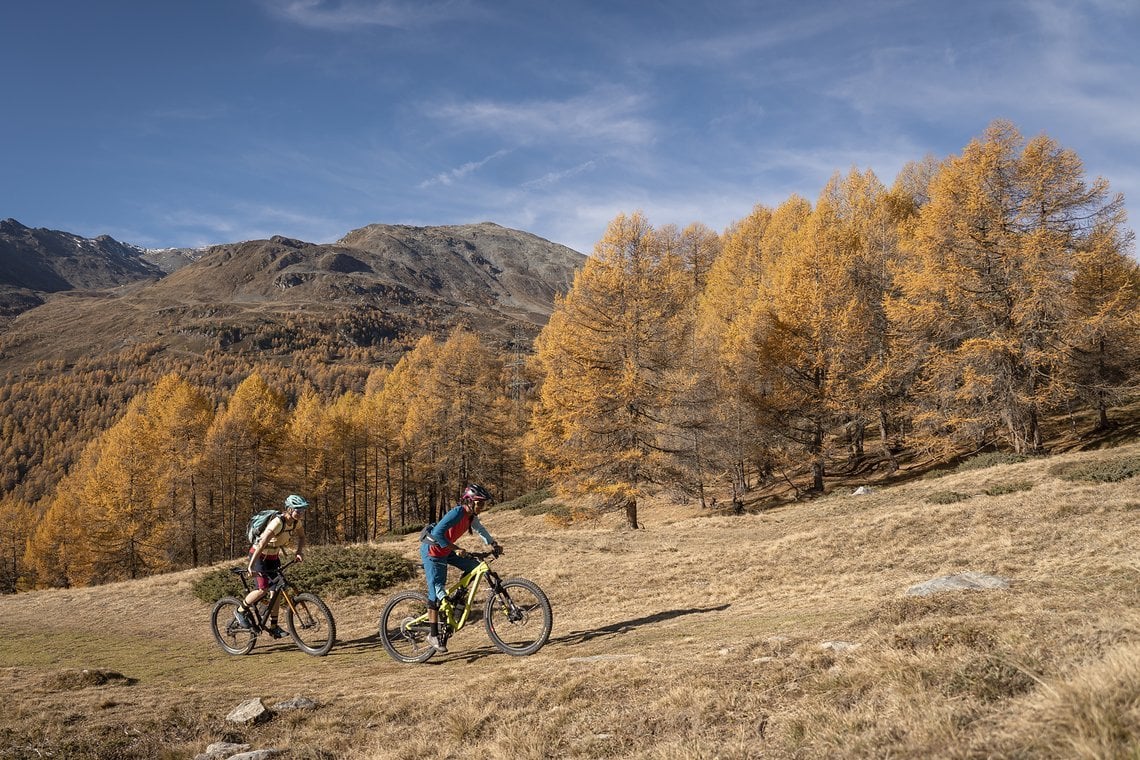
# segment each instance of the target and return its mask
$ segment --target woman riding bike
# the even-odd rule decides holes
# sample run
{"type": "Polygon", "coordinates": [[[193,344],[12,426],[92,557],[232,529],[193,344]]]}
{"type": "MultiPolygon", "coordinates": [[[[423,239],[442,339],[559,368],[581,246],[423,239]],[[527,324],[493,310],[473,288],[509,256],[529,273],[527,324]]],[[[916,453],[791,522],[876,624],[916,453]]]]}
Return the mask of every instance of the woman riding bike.
{"type": "Polygon", "coordinates": [[[448,565],[455,566],[463,573],[469,572],[480,563],[455,546],[456,541],[469,531],[474,530],[499,555],[503,550],[478,519],[479,513],[483,511],[491,500],[490,493],[479,484],[471,484],[464,491],[458,505],[448,512],[429,530],[424,534],[420,551],[427,585],[430,633],[428,643],[438,652],[447,653],[446,645],[439,639],[439,601],[445,594],[448,565]]]}

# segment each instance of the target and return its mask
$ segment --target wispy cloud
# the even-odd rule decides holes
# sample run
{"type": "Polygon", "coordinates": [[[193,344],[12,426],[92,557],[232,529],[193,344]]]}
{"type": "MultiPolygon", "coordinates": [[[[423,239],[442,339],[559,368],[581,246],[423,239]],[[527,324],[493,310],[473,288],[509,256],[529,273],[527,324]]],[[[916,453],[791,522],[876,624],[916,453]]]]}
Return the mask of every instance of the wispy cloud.
{"type": "Polygon", "coordinates": [[[713,64],[718,66],[754,57],[758,54],[778,48],[802,46],[806,41],[844,27],[855,14],[864,15],[872,12],[865,3],[854,5],[849,9],[842,5],[829,3],[824,10],[785,18],[764,14],[761,22],[751,21],[731,31],[716,35],[693,38],[653,52],[653,62],[683,63],[687,65],[713,64]]]}
{"type": "Polygon", "coordinates": [[[283,235],[300,238],[310,242],[329,242],[345,232],[329,220],[283,207],[264,204],[235,203],[224,212],[210,212],[197,209],[167,209],[156,213],[157,221],[182,241],[178,245],[198,247],[226,242],[269,238],[274,235],[283,235]]]}
{"type": "Polygon", "coordinates": [[[270,13],[289,22],[306,27],[335,31],[348,31],[362,27],[375,26],[398,28],[409,28],[457,18],[471,17],[479,12],[466,0],[418,0],[414,2],[401,2],[397,0],[289,0],[282,2],[271,0],[262,0],[263,7],[270,13]]]}
{"type": "Polygon", "coordinates": [[[534,180],[529,181],[522,184],[523,189],[537,189],[547,187],[591,170],[596,167],[596,162],[591,160],[569,169],[557,172],[550,172],[534,180]]]}
{"type": "Polygon", "coordinates": [[[422,189],[438,185],[449,186],[458,180],[471,174],[490,162],[506,155],[511,151],[503,149],[496,152],[478,161],[468,162],[458,167],[442,173],[420,183],[418,187],[422,189]]]}
{"type": "Polygon", "coordinates": [[[506,136],[525,144],[551,141],[600,141],[623,145],[643,145],[653,141],[655,130],[653,123],[642,114],[645,104],[643,97],[616,87],[609,87],[576,97],[560,100],[547,100],[513,103],[488,100],[457,102],[432,106],[428,111],[440,119],[459,125],[459,129],[475,129],[506,136]]]}

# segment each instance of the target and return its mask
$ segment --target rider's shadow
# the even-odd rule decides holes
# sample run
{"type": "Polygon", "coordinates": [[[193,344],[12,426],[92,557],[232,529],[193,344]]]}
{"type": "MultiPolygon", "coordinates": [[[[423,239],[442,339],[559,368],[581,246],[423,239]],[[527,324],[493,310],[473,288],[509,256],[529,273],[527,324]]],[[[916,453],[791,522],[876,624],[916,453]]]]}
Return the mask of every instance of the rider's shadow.
{"type": "Polygon", "coordinates": [[[599,638],[616,636],[628,633],[640,627],[670,620],[689,615],[723,611],[729,608],[730,604],[726,603],[721,605],[709,607],[668,610],[629,620],[610,624],[596,629],[573,632],[557,638],[553,638],[547,643],[572,645],[581,644],[599,638]]]}
{"type": "MultiPolygon", "coordinates": [[[[600,638],[617,636],[632,632],[638,628],[663,622],[689,615],[723,611],[729,608],[730,604],[726,603],[716,606],[662,611],[630,620],[613,623],[594,629],[577,631],[558,637],[549,639],[548,644],[578,645],[600,638]]],[[[453,660],[464,660],[468,662],[475,662],[489,656],[502,654],[496,647],[486,645],[473,650],[459,651],[455,648],[448,654],[435,656],[425,665],[440,664],[453,660]]],[[[335,651],[356,650],[360,651],[373,649],[381,645],[378,632],[367,636],[347,641],[338,641],[335,651]]]]}
{"type": "Polygon", "coordinates": [[[333,653],[340,651],[367,651],[383,646],[378,632],[374,632],[368,635],[353,639],[345,640],[338,639],[333,653]]]}
{"type": "MultiPolygon", "coordinates": [[[[657,613],[588,630],[572,632],[563,636],[549,639],[548,644],[579,645],[598,638],[622,635],[633,631],[640,627],[659,623],[689,615],[723,611],[729,608],[730,604],[726,603],[716,606],[661,611],[657,613]]],[[[499,650],[491,646],[485,646],[473,651],[454,652],[451,658],[446,656],[433,658],[428,664],[439,664],[453,658],[474,662],[488,656],[500,654],[499,650]]]]}

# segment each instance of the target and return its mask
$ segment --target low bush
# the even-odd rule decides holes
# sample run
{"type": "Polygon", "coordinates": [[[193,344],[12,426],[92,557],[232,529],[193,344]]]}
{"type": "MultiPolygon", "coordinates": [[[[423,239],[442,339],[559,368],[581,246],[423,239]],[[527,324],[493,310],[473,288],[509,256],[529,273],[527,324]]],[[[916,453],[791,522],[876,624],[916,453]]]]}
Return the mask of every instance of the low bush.
{"type": "Polygon", "coordinates": [[[532,504],[522,509],[522,514],[529,516],[547,515],[566,516],[570,516],[570,509],[564,504],[560,502],[555,502],[548,501],[540,503],[532,504]]]}
{"type": "Polygon", "coordinates": [[[559,502],[550,501],[553,495],[551,488],[543,488],[494,506],[491,510],[518,510],[523,514],[527,516],[552,515],[558,518],[569,518],[570,511],[567,506],[559,502]]]}
{"type": "Polygon", "coordinates": [[[988,468],[1000,465],[1015,464],[1027,461],[1029,457],[1008,452],[988,452],[971,457],[959,463],[955,469],[956,472],[962,472],[988,468]]]}
{"type": "Polygon", "coordinates": [[[971,498],[971,495],[953,491],[939,491],[931,494],[926,497],[925,501],[932,504],[950,504],[960,502],[965,500],[971,498]]]}
{"type": "Polygon", "coordinates": [[[1054,465],[1048,470],[1051,475],[1060,479],[1071,481],[1086,481],[1103,483],[1118,482],[1140,474],[1140,457],[1134,456],[1105,461],[1081,462],[1065,462],[1054,465]]]}
{"type": "Polygon", "coordinates": [[[543,488],[496,505],[492,507],[491,511],[504,510],[524,509],[533,506],[551,498],[552,492],[550,488],[543,488]]]}
{"type": "Polygon", "coordinates": [[[1030,481],[1017,481],[1015,482],[1000,483],[991,486],[984,491],[985,495],[995,496],[1031,490],[1034,486],[1034,483],[1030,481]]]}
{"type": "MultiPolygon", "coordinates": [[[[363,545],[344,546],[319,546],[306,549],[304,562],[290,566],[286,573],[290,579],[299,589],[330,597],[341,597],[376,593],[414,576],[417,565],[411,561],[390,551],[363,545]]],[[[240,581],[230,570],[233,564],[213,570],[200,578],[191,586],[194,596],[206,602],[212,602],[225,595],[240,596],[244,593],[240,581]]]]}

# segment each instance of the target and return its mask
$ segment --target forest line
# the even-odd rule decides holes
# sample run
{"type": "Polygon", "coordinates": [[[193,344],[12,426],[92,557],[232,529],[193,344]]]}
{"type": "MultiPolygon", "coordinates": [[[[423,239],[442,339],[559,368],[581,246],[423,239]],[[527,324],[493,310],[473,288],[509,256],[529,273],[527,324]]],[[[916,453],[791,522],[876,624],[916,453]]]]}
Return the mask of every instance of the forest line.
{"type": "Polygon", "coordinates": [[[462,329],[444,339],[424,338],[391,368],[373,368],[360,390],[330,392],[301,383],[288,395],[265,372],[251,372],[221,401],[181,373],[171,373],[135,394],[125,413],[85,450],[51,492],[33,504],[10,495],[0,503],[0,589],[84,585],[210,563],[242,554],[245,520],[292,491],[311,501],[307,530],[316,543],[368,540],[434,519],[468,480],[479,480],[506,499],[550,483],[574,498],[575,510],[621,509],[635,528],[639,498],[665,487],[705,501],[708,492],[727,493],[735,503],[760,482],[791,476],[804,491],[822,491],[835,462],[893,468],[904,447],[940,457],[989,445],[1029,454],[1046,448],[1041,419],[1060,410],[1091,409],[1106,427],[1113,407],[1136,397],[1140,359],[1140,280],[1122,200],[1103,179],[1087,180],[1079,157],[1044,135],[1025,140],[1012,124],[998,121],[954,157],[911,162],[888,188],[870,170],[836,174],[813,203],[795,195],[774,208],[761,206],[720,234],[702,225],[653,227],[640,212],[614,218],[528,355],[503,353],[462,329]]]}

